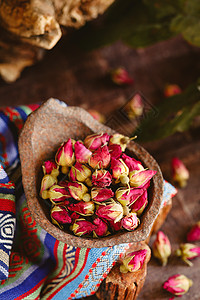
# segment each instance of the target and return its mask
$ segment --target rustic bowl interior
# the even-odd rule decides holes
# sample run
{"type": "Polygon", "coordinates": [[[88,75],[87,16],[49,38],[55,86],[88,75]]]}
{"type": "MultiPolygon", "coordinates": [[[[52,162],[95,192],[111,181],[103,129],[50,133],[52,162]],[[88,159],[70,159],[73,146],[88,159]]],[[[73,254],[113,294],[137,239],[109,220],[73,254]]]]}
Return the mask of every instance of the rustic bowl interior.
{"type": "Polygon", "coordinates": [[[63,242],[76,247],[85,247],[89,248],[111,246],[117,244],[133,242],[144,240],[148,237],[152,226],[160,210],[163,191],[163,178],[159,167],[155,160],[151,157],[147,151],[135,142],[130,143],[127,150],[129,154],[138,159],[142,162],[144,166],[150,169],[156,170],[157,174],[153,177],[149,192],[149,204],[141,218],[141,223],[137,229],[131,232],[125,231],[119,232],[114,235],[97,239],[75,236],[70,233],[61,230],[50,222],[48,205],[39,197],[39,192],[42,175],[41,166],[44,160],[54,157],[56,151],[61,143],[69,138],[82,139],[89,134],[96,132],[106,132],[112,135],[115,131],[110,128],[103,125],[94,120],[85,110],[77,107],[64,107],[61,103],[54,99],[49,99],[28,117],[20,136],[19,141],[19,150],[21,162],[22,174],[22,179],[25,193],[30,211],[36,222],[51,235],[63,242]]]}

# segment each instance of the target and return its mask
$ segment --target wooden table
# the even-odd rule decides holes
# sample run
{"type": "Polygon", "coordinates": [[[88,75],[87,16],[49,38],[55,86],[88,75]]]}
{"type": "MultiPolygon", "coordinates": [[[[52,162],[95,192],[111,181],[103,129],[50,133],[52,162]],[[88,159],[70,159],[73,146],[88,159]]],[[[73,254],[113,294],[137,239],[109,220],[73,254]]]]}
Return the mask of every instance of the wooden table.
{"type": "MultiPolygon", "coordinates": [[[[186,43],[179,37],[169,41],[160,43],[144,49],[135,50],[127,47],[119,42],[113,45],[88,53],[83,53],[69,43],[65,37],[54,49],[46,53],[45,58],[36,65],[23,71],[21,78],[14,83],[8,85],[0,79],[0,105],[5,106],[41,102],[51,97],[59,98],[71,105],[81,106],[86,109],[95,108],[104,114],[107,118],[116,113],[135,91],[140,91],[153,106],[162,99],[164,85],[169,82],[178,84],[183,88],[197,79],[200,69],[200,50],[186,43]],[[127,87],[118,87],[111,83],[107,75],[109,70],[119,66],[124,66],[134,79],[134,85],[127,87]]],[[[186,165],[190,172],[190,178],[186,188],[178,190],[178,194],[173,200],[173,207],[162,229],[168,236],[172,244],[173,253],[178,246],[180,242],[185,242],[186,234],[191,225],[200,219],[200,170],[199,166],[200,158],[200,150],[199,127],[186,133],[178,134],[160,141],[144,144],[145,148],[154,156],[160,165],[166,179],[170,181],[170,161],[173,156],[178,156],[186,165]]],[[[153,257],[148,266],[148,273],[144,287],[138,300],[169,299],[170,295],[161,288],[162,283],[170,276],[179,272],[184,274],[194,281],[194,285],[182,299],[192,300],[200,299],[199,279],[200,275],[200,258],[195,260],[193,267],[189,267],[172,255],[166,267],[161,267],[153,257]]],[[[87,298],[95,300],[95,296],[87,298]]],[[[200,242],[196,243],[200,247],[200,242]]]]}

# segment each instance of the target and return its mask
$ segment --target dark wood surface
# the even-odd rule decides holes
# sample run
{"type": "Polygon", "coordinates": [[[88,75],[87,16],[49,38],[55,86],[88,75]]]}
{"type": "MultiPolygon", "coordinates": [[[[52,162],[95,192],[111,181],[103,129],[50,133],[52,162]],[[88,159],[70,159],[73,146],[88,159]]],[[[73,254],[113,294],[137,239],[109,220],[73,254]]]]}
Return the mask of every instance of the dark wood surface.
{"type": "MultiPolygon", "coordinates": [[[[21,78],[14,83],[8,84],[0,80],[0,106],[25,104],[45,101],[50,97],[54,97],[64,101],[70,105],[81,106],[86,109],[95,108],[105,115],[108,120],[111,115],[115,115],[135,91],[140,91],[151,105],[154,105],[163,99],[163,89],[166,83],[177,83],[183,88],[197,79],[200,72],[200,49],[190,46],[179,37],[169,41],[160,43],[144,49],[133,50],[118,42],[113,45],[88,53],[83,53],[73,45],[65,38],[52,50],[46,53],[44,59],[35,65],[23,71],[21,78]],[[126,68],[134,79],[134,85],[127,87],[118,87],[109,81],[108,72],[119,65],[126,68]]],[[[146,148],[156,159],[160,165],[166,179],[171,181],[170,172],[170,164],[172,156],[178,156],[186,165],[190,172],[190,178],[186,188],[178,190],[178,194],[173,200],[173,207],[162,229],[168,236],[172,244],[173,253],[180,243],[186,242],[186,234],[192,224],[200,219],[200,170],[199,166],[200,158],[200,144],[199,125],[188,132],[180,134],[153,143],[143,144],[146,148]]],[[[183,263],[172,254],[167,267],[161,267],[153,257],[148,266],[148,274],[143,288],[138,299],[159,300],[169,299],[171,295],[162,289],[162,283],[170,276],[176,273],[183,273],[195,282],[189,292],[181,299],[200,299],[199,279],[200,275],[200,258],[195,259],[193,267],[189,267],[183,263]]],[[[95,300],[95,296],[87,298],[95,300]]],[[[119,122],[119,127],[124,125],[119,122]]],[[[200,242],[195,243],[200,247],[200,242]]],[[[149,243],[152,243],[154,236],[149,243]]]]}

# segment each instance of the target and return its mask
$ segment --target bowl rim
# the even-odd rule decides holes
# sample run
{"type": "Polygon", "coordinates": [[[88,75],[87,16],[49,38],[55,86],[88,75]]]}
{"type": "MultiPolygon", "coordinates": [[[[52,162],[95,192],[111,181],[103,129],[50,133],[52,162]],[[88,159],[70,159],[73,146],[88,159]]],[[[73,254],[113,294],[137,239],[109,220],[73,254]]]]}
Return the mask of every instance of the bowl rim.
{"type": "Polygon", "coordinates": [[[162,173],[159,166],[154,158],[140,145],[132,141],[128,144],[127,149],[135,154],[138,160],[144,161],[148,168],[148,163],[145,162],[144,158],[146,155],[151,162],[150,168],[157,171],[156,175],[152,178],[153,202],[148,209],[145,214],[142,225],[133,231],[121,231],[113,235],[96,239],[97,238],[79,237],[63,231],[51,223],[49,219],[46,216],[39,202],[36,186],[36,173],[31,176],[27,175],[26,169],[31,170],[34,164],[33,153],[32,137],[35,127],[35,122],[40,120],[43,114],[61,114],[65,116],[72,116],[79,122],[81,122],[93,132],[106,132],[109,134],[117,133],[112,129],[102,124],[95,120],[87,111],[82,108],[73,106],[66,106],[56,99],[50,98],[50,99],[41,104],[41,106],[30,114],[27,119],[20,134],[18,142],[19,152],[21,162],[22,180],[24,190],[28,206],[32,216],[41,227],[55,238],[62,242],[75,247],[86,248],[99,248],[126,243],[131,243],[146,240],[150,233],[154,222],[159,213],[161,206],[164,186],[162,173]]]}

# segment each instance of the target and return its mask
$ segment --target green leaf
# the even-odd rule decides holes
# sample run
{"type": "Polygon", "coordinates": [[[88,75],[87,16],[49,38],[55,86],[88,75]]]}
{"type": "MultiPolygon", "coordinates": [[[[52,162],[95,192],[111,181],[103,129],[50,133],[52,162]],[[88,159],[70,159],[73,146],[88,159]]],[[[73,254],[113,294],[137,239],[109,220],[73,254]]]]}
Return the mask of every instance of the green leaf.
{"type": "Polygon", "coordinates": [[[182,6],[177,15],[172,19],[171,23],[171,27],[170,27],[172,31],[178,34],[180,33],[187,41],[194,45],[199,46],[200,46],[200,34],[199,36],[200,28],[200,2],[199,0],[195,0],[185,1],[182,0],[182,6]]]}
{"type": "Polygon", "coordinates": [[[144,47],[168,38],[174,35],[174,33],[170,31],[169,26],[170,28],[169,16],[161,18],[156,15],[154,7],[146,4],[145,1],[129,0],[124,1],[120,0],[121,1],[116,1],[104,15],[101,24],[95,22],[89,23],[83,28],[73,34],[74,42],[86,50],[91,50],[101,46],[110,44],[118,40],[121,40],[133,47],[144,47]]]}
{"type": "Polygon", "coordinates": [[[172,97],[166,98],[160,103],[156,109],[157,113],[155,116],[155,108],[154,108],[148,112],[137,129],[133,134],[138,136],[138,141],[147,141],[159,139],[164,138],[177,132],[182,132],[186,130],[190,127],[193,120],[195,116],[200,115],[200,92],[198,89],[198,83],[191,86],[183,93],[172,97]]]}
{"type": "Polygon", "coordinates": [[[82,49],[91,50],[106,45],[111,44],[116,41],[120,40],[135,48],[144,47],[169,38],[178,34],[180,34],[188,41],[196,46],[200,46],[200,0],[123,0],[116,0],[111,6],[97,22],[93,21],[74,33],[72,43],[77,43],[82,49]]]}

